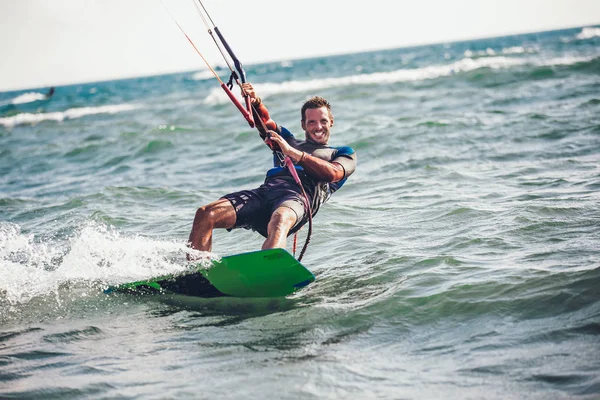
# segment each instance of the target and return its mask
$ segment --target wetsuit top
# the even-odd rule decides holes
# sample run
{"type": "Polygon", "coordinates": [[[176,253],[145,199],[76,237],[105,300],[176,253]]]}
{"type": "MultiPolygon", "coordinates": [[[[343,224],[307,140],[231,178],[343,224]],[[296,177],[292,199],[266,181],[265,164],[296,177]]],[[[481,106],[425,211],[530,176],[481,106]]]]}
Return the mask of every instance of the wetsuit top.
{"type": "MultiPolygon", "coordinates": [[[[347,179],[356,170],[356,156],[355,152],[352,148],[347,146],[339,147],[333,147],[314,143],[296,139],[292,133],[284,127],[277,125],[276,131],[290,146],[294,148],[326,161],[339,163],[344,169],[344,178],[336,182],[327,182],[319,181],[315,178],[307,174],[301,166],[297,165],[295,167],[305,190],[311,200],[312,214],[314,215],[322,204],[326,202],[333,193],[343,186],[347,179]]],[[[265,182],[274,177],[288,177],[293,182],[293,178],[287,168],[281,166],[278,158],[274,155],[274,163],[275,167],[267,171],[265,182]]]]}

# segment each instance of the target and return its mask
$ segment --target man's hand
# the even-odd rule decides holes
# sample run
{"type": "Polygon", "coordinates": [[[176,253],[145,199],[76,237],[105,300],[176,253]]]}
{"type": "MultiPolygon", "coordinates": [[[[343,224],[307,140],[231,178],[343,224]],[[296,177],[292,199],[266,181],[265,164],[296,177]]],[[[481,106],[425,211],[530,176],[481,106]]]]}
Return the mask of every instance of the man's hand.
{"type": "Polygon", "coordinates": [[[247,82],[246,83],[242,83],[242,96],[247,95],[250,97],[252,105],[253,104],[260,104],[261,100],[257,95],[251,83],[247,82]]]}
{"type": "Polygon", "coordinates": [[[302,157],[303,152],[292,147],[276,132],[272,130],[269,130],[265,141],[270,140],[274,147],[279,149],[284,155],[289,156],[294,163],[297,163],[302,157]]]}

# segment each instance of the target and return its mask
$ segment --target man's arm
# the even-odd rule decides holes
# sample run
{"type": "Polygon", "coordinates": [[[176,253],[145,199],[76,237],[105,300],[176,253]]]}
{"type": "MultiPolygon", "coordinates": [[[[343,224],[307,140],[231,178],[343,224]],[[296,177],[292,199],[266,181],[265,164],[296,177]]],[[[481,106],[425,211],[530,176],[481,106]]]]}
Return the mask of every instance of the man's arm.
{"type": "Polygon", "coordinates": [[[354,151],[350,148],[343,148],[347,149],[346,153],[340,155],[331,162],[324,160],[292,147],[276,132],[270,130],[270,140],[276,144],[280,148],[282,153],[287,156],[296,164],[302,166],[306,173],[321,182],[338,182],[349,176],[354,170],[356,163],[356,159],[354,151]]]}
{"type": "Polygon", "coordinates": [[[330,182],[338,182],[346,177],[346,173],[344,168],[340,163],[335,161],[329,162],[308,154],[308,153],[303,152],[297,164],[303,167],[307,174],[317,178],[319,181],[330,182]]]}
{"type": "Polygon", "coordinates": [[[254,118],[262,139],[264,139],[271,148],[274,144],[284,155],[289,156],[294,163],[303,167],[306,173],[320,181],[325,182],[338,182],[347,177],[354,171],[355,157],[353,150],[351,154],[344,155],[338,159],[329,162],[313,156],[292,147],[280,136],[281,131],[277,124],[271,119],[268,111],[250,83],[243,83],[242,87],[246,94],[250,97],[253,108],[254,118]],[[264,128],[257,119],[263,120],[264,128]],[[263,131],[266,126],[267,131],[263,131]],[[346,170],[350,167],[349,171],[346,170]]]}

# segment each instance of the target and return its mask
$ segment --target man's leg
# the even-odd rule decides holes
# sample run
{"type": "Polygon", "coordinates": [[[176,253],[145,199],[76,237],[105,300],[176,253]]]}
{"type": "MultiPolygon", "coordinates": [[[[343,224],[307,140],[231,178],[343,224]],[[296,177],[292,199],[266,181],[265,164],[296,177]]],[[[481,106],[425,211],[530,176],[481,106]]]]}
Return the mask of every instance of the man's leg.
{"type": "Polygon", "coordinates": [[[193,249],[204,251],[212,251],[212,231],[216,228],[232,228],[235,224],[237,216],[234,208],[228,199],[220,199],[200,208],[196,212],[188,244],[193,249]]]}
{"type": "Polygon", "coordinates": [[[279,248],[286,248],[287,236],[291,228],[295,225],[297,218],[296,212],[295,212],[290,208],[285,206],[281,206],[274,211],[269,222],[267,230],[268,236],[263,244],[262,249],[279,248]]]}

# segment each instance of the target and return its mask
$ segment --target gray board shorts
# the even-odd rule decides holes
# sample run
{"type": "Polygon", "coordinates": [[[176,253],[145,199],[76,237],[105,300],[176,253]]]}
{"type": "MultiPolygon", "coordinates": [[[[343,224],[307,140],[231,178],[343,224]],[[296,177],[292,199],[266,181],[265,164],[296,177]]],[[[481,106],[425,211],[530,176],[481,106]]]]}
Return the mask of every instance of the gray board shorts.
{"type": "Polygon", "coordinates": [[[306,201],[298,184],[290,177],[277,177],[266,180],[260,187],[250,190],[244,190],[228,194],[222,197],[230,201],[236,212],[236,223],[232,229],[238,228],[251,229],[261,234],[262,236],[267,237],[267,229],[272,213],[279,207],[283,206],[292,209],[296,214],[297,218],[296,223],[289,232],[288,236],[296,232],[307,222],[306,201]]]}

